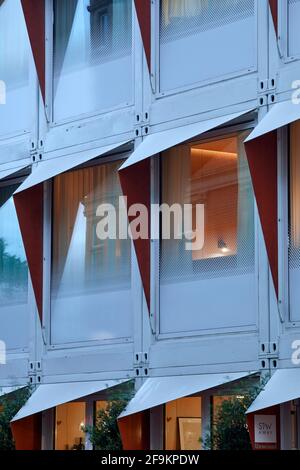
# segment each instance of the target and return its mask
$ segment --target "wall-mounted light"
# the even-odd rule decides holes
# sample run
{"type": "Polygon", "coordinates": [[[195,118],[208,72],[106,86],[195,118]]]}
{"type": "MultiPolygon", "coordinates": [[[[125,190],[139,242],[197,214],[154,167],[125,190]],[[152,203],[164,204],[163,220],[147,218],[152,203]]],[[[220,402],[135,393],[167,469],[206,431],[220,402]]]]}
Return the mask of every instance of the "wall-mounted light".
{"type": "Polygon", "coordinates": [[[226,253],[230,252],[230,250],[227,245],[223,239],[219,239],[218,242],[218,247],[221,252],[225,254],[226,253]]]}

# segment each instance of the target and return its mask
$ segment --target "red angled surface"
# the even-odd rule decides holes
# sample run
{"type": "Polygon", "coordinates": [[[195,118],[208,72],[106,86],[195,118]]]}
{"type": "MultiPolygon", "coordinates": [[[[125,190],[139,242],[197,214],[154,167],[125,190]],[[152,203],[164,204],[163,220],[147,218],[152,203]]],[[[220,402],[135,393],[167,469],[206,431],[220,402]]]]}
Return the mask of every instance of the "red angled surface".
{"type": "Polygon", "coordinates": [[[275,30],[277,35],[278,35],[278,0],[269,0],[270,7],[274,23],[275,30]]]}
{"type": "Polygon", "coordinates": [[[41,413],[39,413],[11,423],[11,428],[15,444],[16,450],[41,450],[41,442],[42,422],[42,418],[41,413]]]}
{"type": "Polygon", "coordinates": [[[43,98],[45,101],[45,29],[45,0],[21,0],[23,10],[28,32],[38,77],[43,98]]]}
{"type": "Polygon", "coordinates": [[[43,287],[43,184],[39,184],[23,192],[18,193],[14,196],[14,200],[19,223],[22,236],[33,287],[36,299],[37,306],[41,321],[42,321],[43,287]]]}
{"type": "Polygon", "coordinates": [[[264,135],[246,143],[245,147],[255,195],[259,213],[267,251],[276,293],[278,297],[278,231],[277,224],[278,220],[277,183],[277,131],[275,131],[264,135]]]}
{"type": "Polygon", "coordinates": [[[146,56],[149,69],[151,71],[151,0],[135,0],[135,6],[139,23],[146,56]]]}
{"type": "Polygon", "coordinates": [[[123,450],[150,450],[150,437],[149,433],[150,425],[150,419],[149,410],[143,412],[137,413],[123,418],[118,421],[118,424],[122,440],[123,450]]]}
{"type": "MultiPolygon", "coordinates": [[[[127,203],[129,207],[135,204],[142,204],[146,206],[148,210],[148,228],[149,233],[147,239],[140,239],[134,240],[134,244],[136,253],[144,290],[149,310],[150,310],[150,230],[150,210],[151,196],[150,192],[151,182],[150,165],[151,163],[149,158],[118,172],[119,174],[123,195],[127,197],[127,203]]],[[[132,218],[129,218],[129,222],[132,222],[132,218]]]]}

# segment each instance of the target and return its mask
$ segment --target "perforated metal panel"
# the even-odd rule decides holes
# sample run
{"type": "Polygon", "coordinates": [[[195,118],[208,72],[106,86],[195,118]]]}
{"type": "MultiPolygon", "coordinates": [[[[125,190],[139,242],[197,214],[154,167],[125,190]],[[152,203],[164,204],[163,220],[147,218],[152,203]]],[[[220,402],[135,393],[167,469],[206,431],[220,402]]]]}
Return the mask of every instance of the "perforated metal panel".
{"type": "Polygon", "coordinates": [[[290,308],[290,321],[300,321],[300,294],[299,290],[300,274],[300,210],[299,206],[300,202],[300,161],[298,151],[299,153],[300,137],[300,124],[299,121],[291,125],[290,132],[290,206],[289,240],[289,286],[290,308]]]}
{"type": "Polygon", "coordinates": [[[20,0],[4,0],[0,5],[0,107],[0,134],[3,135],[12,133],[19,131],[29,130],[30,120],[31,116],[29,111],[32,107],[29,78],[31,61],[31,50],[22,8],[20,0]],[[5,105],[3,102],[3,82],[5,85],[6,92],[5,105]]]}
{"type": "Polygon", "coordinates": [[[230,74],[254,68],[256,60],[256,23],[255,19],[256,5],[256,0],[162,0],[160,15],[160,90],[164,91],[184,87],[199,82],[220,78],[230,74]]]}
{"type": "Polygon", "coordinates": [[[288,56],[298,56],[300,53],[300,34],[299,30],[300,18],[300,0],[288,0],[288,56]]]}
{"type": "Polygon", "coordinates": [[[196,146],[191,148],[187,145],[175,148],[162,156],[163,202],[170,204],[181,203],[204,204],[204,244],[202,249],[187,252],[185,239],[179,240],[173,239],[161,241],[160,273],[160,328],[163,333],[243,326],[255,323],[256,308],[255,303],[254,207],[253,192],[247,163],[241,141],[232,138],[196,146]]]}
{"type": "Polygon", "coordinates": [[[78,115],[105,109],[130,102],[132,97],[132,0],[55,0],[54,6],[54,118],[59,120],[78,115]]]}

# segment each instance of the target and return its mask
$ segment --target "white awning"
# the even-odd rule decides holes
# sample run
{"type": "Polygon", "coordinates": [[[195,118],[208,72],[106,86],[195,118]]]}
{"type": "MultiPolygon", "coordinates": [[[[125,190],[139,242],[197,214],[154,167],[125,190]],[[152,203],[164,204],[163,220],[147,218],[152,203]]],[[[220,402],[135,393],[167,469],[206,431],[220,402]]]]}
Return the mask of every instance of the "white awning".
{"type": "Polygon", "coordinates": [[[276,130],[300,119],[300,104],[298,105],[293,103],[291,99],[290,101],[286,101],[274,104],[270,111],[266,115],[259,123],[254,130],[248,137],[245,142],[252,140],[270,132],[276,130]]]}
{"type": "Polygon", "coordinates": [[[121,380],[94,381],[86,382],[77,382],[53,384],[41,384],[34,392],[25,404],[13,419],[12,422],[16,421],[40,412],[50,409],[59,405],[73,401],[92,394],[97,393],[129,381],[126,379],[121,380]]]}
{"type": "Polygon", "coordinates": [[[17,173],[26,168],[30,166],[29,165],[28,162],[26,165],[18,166],[17,166],[13,168],[8,169],[0,171],[0,180],[2,180],[10,176],[12,176],[17,173]]]}
{"type": "Polygon", "coordinates": [[[247,411],[247,413],[251,413],[283,403],[300,398],[300,368],[294,368],[292,369],[285,369],[277,370],[265,386],[263,391],[259,394],[247,411]]]}
{"type": "Polygon", "coordinates": [[[0,397],[6,395],[7,395],[23,388],[25,388],[25,385],[21,385],[19,386],[6,386],[0,387],[0,397]]]}
{"type": "Polygon", "coordinates": [[[153,156],[168,149],[198,136],[218,127],[228,123],[240,117],[249,113],[254,110],[248,110],[242,112],[231,114],[216,118],[183,126],[177,128],[155,133],[147,136],[139,146],[124,163],[119,170],[122,170],[143,160],[153,156]]]}
{"type": "Polygon", "coordinates": [[[74,168],[87,162],[110,152],[128,143],[128,141],[125,142],[117,143],[106,146],[83,151],[74,154],[70,154],[63,156],[39,162],[32,172],[20,187],[16,190],[15,194],[19,193],[48,180],[58,175],[74,168]]]}
{"type": "Polygon", "coordinates": [[[119,417],[119,419],[166,403],[171,401],[205,391],[225,384],[231,382],[236,381],[254,374],[253,371],[248,373],[213,374],[165,377],[148,378],[130,402],[123,413],[119,417]]]}

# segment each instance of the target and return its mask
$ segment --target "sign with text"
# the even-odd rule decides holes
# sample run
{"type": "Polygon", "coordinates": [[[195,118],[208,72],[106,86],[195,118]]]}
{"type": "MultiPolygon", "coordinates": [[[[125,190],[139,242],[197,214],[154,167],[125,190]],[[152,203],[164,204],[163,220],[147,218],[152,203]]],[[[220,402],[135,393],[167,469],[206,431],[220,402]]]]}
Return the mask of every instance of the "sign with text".
{"type": "Polygon", "coordinates": [[[276,419],[276,415],[254,415],[254,433],[255,443],[262,444],[277,444],[277,434],[276,419]]]}

